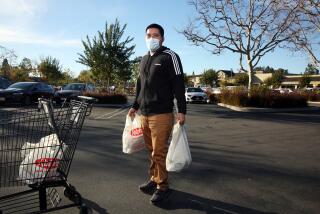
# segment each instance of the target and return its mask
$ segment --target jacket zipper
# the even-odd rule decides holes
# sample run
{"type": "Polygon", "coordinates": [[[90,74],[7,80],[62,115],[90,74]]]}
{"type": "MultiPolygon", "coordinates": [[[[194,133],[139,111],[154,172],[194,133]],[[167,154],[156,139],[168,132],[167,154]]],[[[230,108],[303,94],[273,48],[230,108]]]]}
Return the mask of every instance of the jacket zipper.
{"type": "MultiPolygon", "coordinates": [[[[144,96],[144,102],[146,105],[146,92],[147,90],[145,89],[148,89],[148,81],[150,73],[151,62],[152,60],[152,56],[150,55],[147,61],[147,62],[146,66],[147,70],[145,70],[145,74],[146,76],[145,81],[144,96]]],[[[148,115],[148,112],[145,113],[148,115]]],[[[146,106],[145,104],[144,106],[146,106]]]]}

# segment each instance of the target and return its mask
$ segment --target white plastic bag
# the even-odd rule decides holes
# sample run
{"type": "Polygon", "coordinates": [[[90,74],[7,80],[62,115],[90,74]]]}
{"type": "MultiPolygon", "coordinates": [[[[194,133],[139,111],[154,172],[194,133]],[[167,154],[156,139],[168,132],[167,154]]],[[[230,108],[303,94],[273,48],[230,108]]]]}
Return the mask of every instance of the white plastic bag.
{"type": "Polygon", "coordinates": [[[132,153],[137,152],[145,148],[143,134],[141,125],[140,120],[140,116],[136,114],[133,120],[132,120],[130,116],[127,115],[126,120],[126,122],[122,137],[122,141],[123,151],[125,153],[131,154],[132,153]]]}
{"type": "Polygon", "coordinates": [[[34,149],[42,147],[47,147],[51,149],[51,148],[56,149],[55,147],[59,146],[59,141],[56,134],[52,134],[41,138],[39,142],[37,143],[33,143],[25,142],[25,143],[21,149],[21,157],[24,158],[31,153],[34,149]]]}
{"type": "Polygon", "coordinates": [[[37,182],[41,182],[47,174],[47,178],[52,178],[58,176],[59,174],[57,170],[60,161],[63,157],[63,153],[67,146],[64,144],[62,144],[62,150],[60,145],[56,134],[52,134],[42,138],[38,143],[33,144],[26,142],[22,148],[21,154],[24,159],[21,164],[19,168],[19,179],[24,180],[28,184],[32,184],[37,182]]]}
{"type": "Polygon", "coordinates": [[[171,140],[166,159],[166,167],[167,171],[173,171],[178,172],[188,167],[190,164],[192,160],[190,151],[189,147],[186,133],[185,128],[184,126],[178,123],[174,125],[172,136],[172,140],[171,140]]]}

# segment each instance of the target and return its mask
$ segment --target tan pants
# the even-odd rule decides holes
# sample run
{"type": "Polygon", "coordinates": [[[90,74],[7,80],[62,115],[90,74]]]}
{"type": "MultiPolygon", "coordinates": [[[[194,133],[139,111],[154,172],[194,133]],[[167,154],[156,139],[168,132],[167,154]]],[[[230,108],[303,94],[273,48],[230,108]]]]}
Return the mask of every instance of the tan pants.
{"type": "Polygon", "coordinates": [[[156,181],[158,189],[164,189],[168,188],[168,173],[166,169],[166,157],[168,150],[168,140],[172,131],[174,118],[173,113],[166,113],[164,114],[160,114],[149,116],[142,116],[141,121],[145,143],[146,147],[149,152],[150,164],[149,170],[150,180],[156,181]]]}

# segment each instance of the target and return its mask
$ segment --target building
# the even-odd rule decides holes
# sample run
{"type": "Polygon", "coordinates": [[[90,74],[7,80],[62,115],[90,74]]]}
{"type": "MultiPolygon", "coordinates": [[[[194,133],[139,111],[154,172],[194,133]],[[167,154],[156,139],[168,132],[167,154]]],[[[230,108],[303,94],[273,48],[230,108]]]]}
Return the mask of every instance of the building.
{"type": "Polygon", "coordinates": [[[235,73],[231,70],[218,70],[217,72],[219,77],[219,81],[226,81],[230,78],[232,79],[235,75],[235,73]]]}
{"type": "Polygon", "coordinates": [[[192,75],[188,76],[190,84],[194,86],[192,87],[197,87],[201,85],[200,83],[200,79],[202,75],[192,75]]]}
{"type": "MultiPolygon", "coordinates": [[[[281,84],[281,87],[288,88],[297,89],[299,86],[299,82],[302,77],[302,75],[285,75],[285,76],[281,84]]],[[[312,88],[320,87],[320,75],[310,75],[310,80],[311,78],[310,85],[309,83],[308,87],[314,87],[312,88]]]]}
{"type": "MultiPolygon", "coordinates": [[[[228,81],[228,80],[233,78],[236,74],[231,70],[218,70],[217,73],[218,73],[219,81],[222,82],[228,81]]],[[[190,83],[195,87],[201,86],[200,79],[202,75],[201,74],[199,75],[192,75],[188,76],[189,78],[190,83]]]]}
{"type": "Polygon", "coordinates": [[[272,77],[272,73],[266,73],[259,72],[255,73],[252,77],[252,81],[253,85],[262,85],[268,78],[272,77]]]}

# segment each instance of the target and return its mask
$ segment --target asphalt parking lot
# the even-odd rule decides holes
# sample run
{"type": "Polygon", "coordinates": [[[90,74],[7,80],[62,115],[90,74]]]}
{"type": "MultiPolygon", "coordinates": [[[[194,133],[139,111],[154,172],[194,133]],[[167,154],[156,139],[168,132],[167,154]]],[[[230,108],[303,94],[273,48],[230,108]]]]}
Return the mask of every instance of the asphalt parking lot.
{"type": "MultiPolygon", "coordinates": [[[[122,153],[121,137],[126,114],[128,109],[112,107],[96,107],[85,123],[82,132],[69,177],[70,182],[75,186],[85,199],[85,203],[92,208],[93,213],[137,214],[178,213],[184,214],[197,213],[320,213],[320,169],[319,165],[320,159],[320,111],[309,112],[273,113],[246,113],[236,112],[213,105],[202,105],[190,104],[188,108],[187,123],[188,136],[193,160],[191,167],[180,173],[170,173],[171,194],[166,202],[158,206],[150,205],[149,200],[150,196],[138,191],[138,185],[146,180],[148,164],[147,153],[143,151],[135,154],[127,155],[122,153]]],[[[55,213],[80,213],[75,207],[55,213]]]]}

